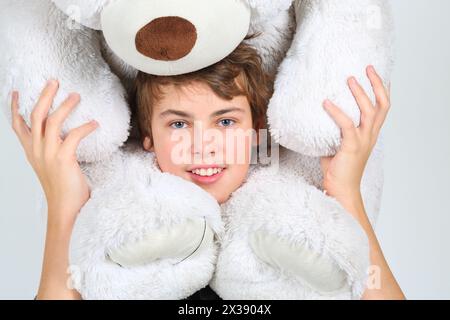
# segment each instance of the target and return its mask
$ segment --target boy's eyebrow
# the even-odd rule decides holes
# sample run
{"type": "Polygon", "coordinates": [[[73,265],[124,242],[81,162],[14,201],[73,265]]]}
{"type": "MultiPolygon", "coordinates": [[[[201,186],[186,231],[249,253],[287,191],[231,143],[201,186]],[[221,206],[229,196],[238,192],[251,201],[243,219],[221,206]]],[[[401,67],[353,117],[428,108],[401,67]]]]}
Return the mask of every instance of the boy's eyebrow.
{"type": "Polygon", "coordinates": [[[232,108],[223,109],[216,112],[211,115],[211,118],[219,116],[232,112],[240,112],[244,113],[246,112],[242,109],[237,107],[230,107],[232,108]]]}
{"type": "Polygon", "coordinates": [[[190,114],[183,111],[171,109],[168,109],[160,114],[160,117],[163,118],[169,115],[173,115],[172,114],[177,116],[189,118],[193,118],[194,117],[190,114]]]}
{"type": "MultiPolygon", "coordinates": [[[[163,118],[169,115],[174,115],[187,118],[191,118],[192,120],[193,116],[192,115],[186,112],[178,110],[172,109],[168,109],[160,114],[160,117],[163,118]]],[[[244,113],[246,112],[242,109],[237,107],[232,107],[230,108],[224,109],[214,112],[210,117],[212,118],[226,114],[232,112],[240,112],[244,113]]]]}

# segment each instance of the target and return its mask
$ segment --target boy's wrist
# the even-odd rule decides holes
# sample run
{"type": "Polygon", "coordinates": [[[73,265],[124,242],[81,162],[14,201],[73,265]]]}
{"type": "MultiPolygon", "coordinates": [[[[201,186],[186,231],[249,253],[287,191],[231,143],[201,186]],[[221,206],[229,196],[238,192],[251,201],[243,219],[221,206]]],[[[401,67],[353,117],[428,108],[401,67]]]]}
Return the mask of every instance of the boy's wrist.
{"type": "Polygon", "coordinates": [[[48,214],[47,227],[53,230],[61,230],[59,231],[67,230],[71,230],[75,222],[77,216],[79,212],[74,212],[74,210],[69,210],[63,205],[52,203],[48,203],[48,214]]]}
{"type": "Polygon", "coordinates": [[[347,193],[349,194],[336,196],[335,198],[344,208],[347,211],[359,221],[360,221],[365,218],[366,214],[365,210],[364,205],[363,199],[360,191],[354,192],[351,192],[347,193]]]}
{"type": "Polygon", "coordinates": [[[68,273],[69,261],[69,249],[72,227],[70,223],[62,223],[53,221],[49,221],[47,229],[42,272],[41,276],[41,280],[37,297],[38,300],[45,299],[62,299],[69,298],[73,294],[67,285],[70,278],[70,274],[68,273]]]}

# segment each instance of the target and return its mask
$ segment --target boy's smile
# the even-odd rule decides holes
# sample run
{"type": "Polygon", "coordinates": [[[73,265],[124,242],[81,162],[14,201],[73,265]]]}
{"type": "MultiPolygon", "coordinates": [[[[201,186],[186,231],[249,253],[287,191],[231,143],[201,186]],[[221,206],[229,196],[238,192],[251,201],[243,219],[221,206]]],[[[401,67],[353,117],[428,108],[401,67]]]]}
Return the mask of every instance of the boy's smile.
{"type": "Polygon", "coordinates": [[[219,180],[225,172],[226,168],[225,166],[209,165],[202,166],[195,166],[187,171],[191,173],[191,177],[193,181],[201,185],[205,185],[212,184],[219,180]]]}

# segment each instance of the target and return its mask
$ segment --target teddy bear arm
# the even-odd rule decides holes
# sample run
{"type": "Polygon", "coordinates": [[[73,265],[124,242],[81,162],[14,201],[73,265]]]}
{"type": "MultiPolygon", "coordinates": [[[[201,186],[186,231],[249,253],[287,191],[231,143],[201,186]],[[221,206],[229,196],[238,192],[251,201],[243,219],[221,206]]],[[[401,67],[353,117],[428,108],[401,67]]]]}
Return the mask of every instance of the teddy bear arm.
{"type": "Polygon", "coordinates": [[[129,134],[130,113],[124,89],[118,78],[112,74],[101,53],[101,42],[98,32],[75,23],[49,0],[37,1],[20,1],[2,1],[0,5],[0,40],[3,49],[0,61],[0,99],[7,117],[11,119],[9,96],[5,95],[12,90],[19,90],[20,112],[29,126],[31,124],[31,113],[47,80],[53,78],[59,80],[60,86],[50,113],[54,111],[66,98],[72,92],[80,93],[81,101],[63,125],[62,132],[64,136],[71,130],[95,119],[101,126],[96,132],[82,141],[78,150],[79,161],[91,162],[101,160],[115,152],[126,140],[129,134]]]}
{"type": "Polygon", "coordinates": [[[275,92],[269,107],[268,117],[275,139],[287,148],[309,156],[330,156],[335,154],[341,142],[340,130],[322,106],[324,99],[330,99],[344,111],[359,126],[360,111],[345,81],[354,75],[374,101],[374,96],[370,83],[365,74],[365,69],[369,64],[374,66],[387,85],[393,63],[392,54],[392,18],[389,3],[385,0],[346,0],[342,1],[322,0],[318,1],[302,0],[295,3],[297,22],[296,34],[286,57],[280,66],[275,85],[275,92]]]}

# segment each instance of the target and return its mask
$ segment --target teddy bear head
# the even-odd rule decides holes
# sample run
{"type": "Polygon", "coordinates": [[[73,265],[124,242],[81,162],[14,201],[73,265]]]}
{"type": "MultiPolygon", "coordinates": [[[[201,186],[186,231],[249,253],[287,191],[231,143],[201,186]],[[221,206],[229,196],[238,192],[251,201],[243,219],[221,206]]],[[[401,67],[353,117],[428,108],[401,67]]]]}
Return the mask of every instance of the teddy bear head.
{"type": "Polygon", "coordinates": [[[246,1],[238,0],[198,0],[194,1],[172,0],[163,1],[151,0],[136,0],[132,2],[125,0],[53,0],[56,6],[62,10],[71,18],[87,27],[98,30],[102,30],[107,43],[114,53],[125,62],[138,70],[157,75],[172,75],[192,72],[203,68],[223,59],[235,49],[248,33],[251,15],[251,9],[246,1]],[[227,28],[222,28],[225,21],[231,22],[227,28]]]}
{"type": "Polygon", "coordinates": [[[274,19],[282,12],[286,12],[292,4],[293,0],[197,0],[193,1],[179,0],[135,0],[131,3],[126,0],[51,0],[55,5],[72,19],[86,27],[102,31],[108,45],[116,55],[129,65],[140,71],[157,75],[174,75],[192,72],[208,66],[224,58],[233,51],[249,32],[253,33],[255,29],[260,30],[251,25],[259,25],[264,21],[274,19]]]}

